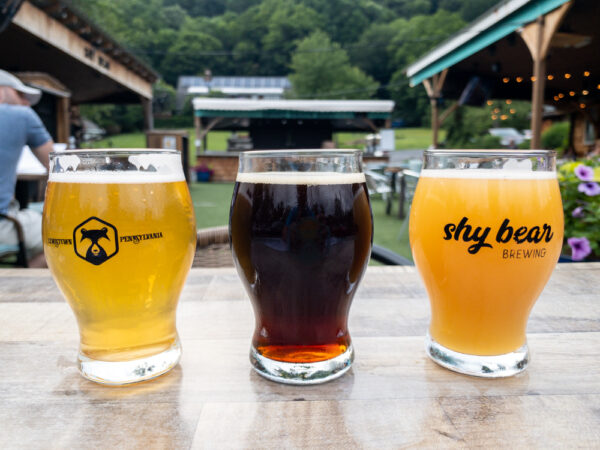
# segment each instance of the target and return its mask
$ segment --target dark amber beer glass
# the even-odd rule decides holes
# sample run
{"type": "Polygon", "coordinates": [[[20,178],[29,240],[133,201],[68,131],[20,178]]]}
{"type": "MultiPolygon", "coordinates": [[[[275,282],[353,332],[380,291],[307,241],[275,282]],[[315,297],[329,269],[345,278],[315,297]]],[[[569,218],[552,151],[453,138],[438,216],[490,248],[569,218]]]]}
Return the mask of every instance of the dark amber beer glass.
{"type": "Polygon", "coordinates": [[[43,217],[43,236],[46,260],[56,282],[73,310],[78,321],[80,336],[79,369],[86,378],[105,384],[125,384],[153,378],[171,369],[179,360],[181,349],[175,324],[175,316],[179,295],[192,262],[195,246],[195,217],[188,189],[182,171],[180,154],[173,150],[68,151],[51,155],[50,172],[43,217]]]}
{"type": "Polygon", "coordinates": [[[410,239],[414,260],[428,290],[432,315],[426,346],[429,356],[440,365],[462,373],[486,377],[510,376],[525,369],[529,360],[529,355],[525,332],[529,313],[548,280],[559,257],[563,239],[563,212],[556,174],[554,153],[546,151],[454,151],[434,150],[425,152],[424,165],[413,201],[410,219],[410,239]]]}
{"type": "Polygon", "coordinates": [[[253,367],[260,374],[275,381],[294,384],[320,383],[340,376],[350,368],[354,355],[347,324],[350,305],[369,259],[372,241],[372,215],[362,167],[361,153],[353,150],[323,151],[286,151],[242,152],[230,213],[230,229],[232,249],[237,269],[252,302],[256,321],[250,356],[253,367]]]}

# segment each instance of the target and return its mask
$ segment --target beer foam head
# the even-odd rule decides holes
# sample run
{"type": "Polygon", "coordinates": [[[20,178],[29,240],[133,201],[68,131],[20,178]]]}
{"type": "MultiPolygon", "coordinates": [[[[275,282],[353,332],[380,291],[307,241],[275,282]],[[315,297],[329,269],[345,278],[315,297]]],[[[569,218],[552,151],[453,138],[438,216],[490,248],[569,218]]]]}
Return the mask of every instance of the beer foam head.
{"type": "Polygon", "coordinates": [[[328,172],[251,172],[249,173],[238,173],[236,180],[238,182],[250,183],[271,184],[308,185],[325,185],[362,183],[366,182],[364,173],[350,173],[328,172]]]}
{"type": "Polygon", "coordinates": [[[119,170],[114,168],[105,168],[99,165],[94,170],[88,169],[82,165],[82,160],[79,155],[71,154],[57,156],[51,163],[49,178],[50,182],[81,183],[92,183],[96,184],[109,183],[129,184],[148,183],[158,183],[184,181],[185,179],[182,169],[181,160],[178,155],[168,154],[133,154],[128,157],[128,161],[130,170],[119,170]]]}
{"type": "Polygon", "coordinates": [[[425,169],[421,171],[420,176],[429,178],[476,179],[496,179],[519,180],[529,180],[552,179],[557,179],[555,171],[510,170],[496,169],[425,169]]]}

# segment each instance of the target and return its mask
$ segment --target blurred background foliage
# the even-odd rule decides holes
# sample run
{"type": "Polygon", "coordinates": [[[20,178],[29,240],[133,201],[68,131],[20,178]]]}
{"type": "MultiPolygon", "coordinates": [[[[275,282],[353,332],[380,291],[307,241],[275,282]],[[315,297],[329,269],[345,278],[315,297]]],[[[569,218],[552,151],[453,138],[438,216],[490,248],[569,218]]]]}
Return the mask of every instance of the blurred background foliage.
{"type": "MultiPolygon", "coordinates": [[[[429,123],[429,103],[423,88],[409,88],[404,71],[407,65],[494,5],[498,0],[118,0],[71,0],[75,6],[156,70],[164,80],[155,87],[155,111],[166,112],[173,101],[174,88],[180,75],[202,75],[207,68],[215,75],[261,76],[289,76],[293,83],[292,96],[307,98],[392,98],[396,103],[395,115],[407,126],[423,126],[429,123]]],[[[92,115],[102,125],[112,113],[125,121],[119,125],[124,132],[134,126],[128,114],[115,108],[93,107],[86,108],[86,115],[92,115]]]]}

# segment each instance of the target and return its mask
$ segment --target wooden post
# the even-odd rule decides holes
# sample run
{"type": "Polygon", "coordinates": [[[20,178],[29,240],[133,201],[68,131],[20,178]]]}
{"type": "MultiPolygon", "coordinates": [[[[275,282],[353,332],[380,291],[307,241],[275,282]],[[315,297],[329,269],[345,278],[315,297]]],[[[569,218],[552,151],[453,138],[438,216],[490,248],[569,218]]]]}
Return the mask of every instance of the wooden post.
{"type": "Polygon", "coordinates": [[[431,120],[432,122],[432,142],[433,148],[438,148],[438,142],[439,126],[437,98],[431,98],[430,101],[432,112],[431,120]]]}
{"type": "Polygon", "coordinates": [[[543,58],[534,60],[534,72],[535,80],[532,84],[532,111],[531,124],[532,136],[530,148],[533,149],[541,149],[541,134],[543,114],[545,79],[545,72],[546,60],[543,58]]]}
{"type": "Polygon", "coordinates": [[[439,129],[442,123],[449,114],[454,111],[455,108],[450,108],[443,114],[441,120],[439,116],[438,101],[441,96],[441,92],[449,69],[445,69],[438,74],[433,75],[431,81],[428,79],[423,80],[423,84],[430,99],[432,114],[431,120],[432,132],[432,144],[433,148],[438,148],[438,143],[439,129]]]}
{"type": "Polygon", "coordinates": [[[539,16],[535,21],[523,27],[520,34],[529,49],[533,62],[533,75],[536,79],[532,83],[532,109],[531,124],[532,136],[530,149],[539,149],[541,145],[541,131],[543,111],[545,81],[546,75],[545,71],[546,59],[552,37],[558,28],[568,9],[569,9],[573,1],[570,1],[543,16],[539,16]]]}
{"type": "Polygon", "coordinates": [[[56,134],[56,141],[62,143],[68,143],[70,134],[70,118],[69,109],[70,101],[69,97],[57,97],[56,106],[56,119],[57,123],[56,134]]]}
{"type": "Polygon", "coordinates": [[[147,131],[154,129],[154,123],[152,107],[152,100],[145,97],[141,97],[141,101],[143,109],[144,119],[144,129],[147,131]]]}
{"type": "Polygon", "coordinates": [[[196,151],[196,156],[198,157],[201,153],[202,131],[201,122],[201,118],[195,115],[194,118],[195,134],[195,138],[194,143],[196,151]]]}

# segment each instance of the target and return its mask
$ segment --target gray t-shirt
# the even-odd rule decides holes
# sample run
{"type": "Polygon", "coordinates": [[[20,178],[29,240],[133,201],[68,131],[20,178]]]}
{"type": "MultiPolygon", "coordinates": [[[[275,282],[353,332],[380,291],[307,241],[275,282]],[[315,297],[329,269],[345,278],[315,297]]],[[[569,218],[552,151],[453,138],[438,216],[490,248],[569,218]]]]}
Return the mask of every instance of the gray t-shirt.
{"type": "Polygon", "coordinates": [[[29,107],[17,105],[0,104],[0,213],[6,213],[13,197],[16,181],[16,170],[19,159],[24,146],[28,145],[33,149],[47,143],[51,138],[38,115],[29,107]]]}

